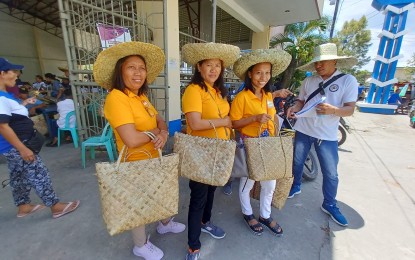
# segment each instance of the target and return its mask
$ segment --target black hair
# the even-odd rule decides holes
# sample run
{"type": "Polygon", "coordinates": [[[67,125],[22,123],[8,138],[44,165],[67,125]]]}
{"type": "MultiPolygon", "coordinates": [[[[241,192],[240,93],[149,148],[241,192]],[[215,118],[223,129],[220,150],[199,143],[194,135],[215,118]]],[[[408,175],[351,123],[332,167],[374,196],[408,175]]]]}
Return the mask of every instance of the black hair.
{"type": "MultiPolygon", "coordinates": [[[[228,94],[228,90],[226,87],[225,88],[223,74],[224,76],[224,68],[222,59],[221,62],[221,71],[218,78],[214,83],[212,87],[220,91],[222,98],[225,98],[228,94]]],[[[190,82],[190,84],[196,84],[200,86],[203,90],[208,91],[208,89],[201,74],[196,65],[195,68],[195,72],[190,82]]],[[[203,60],[196,63],[200,66],[207,60],[203,60]]]]}
{"type": "Polygon", "coordinates": [[[55,77],[57,76],[51,73],[47,73],[46,72],[45,77],[53,79],[57,78],[55,77]]]}
{"type": "MultiPolygon", "coordinates": [[[[147,68],[146,62],[143,56],[139,55],[129,55],[118,60],[115,66],[114,71],[112,77],[112,89],[117,89],[125,93],[126,86],[122,76],[122,66],[123,64],[129,57],[136,56],[143,60],[147,68]]],[[[143,95],[147,95],[149,89],[147,81],[147,76],[142,86],[138,91],[138,96],[143,95]]]]}
{"type": "MultiPolygon", "coordinates": [[[[250,66],[247,71],[245,75],[245,78],[244,82],[245,84],[244,88],[245,90],[249,90],[253,93],[255,94],[255,90],[252,84],[252,81],[248,74],[248,72],[252,72],[253,69],[256,64],[250,66]]],[[[271,92],[272,88],[272,78],[271,76],[269,80],[266,84],[263,89],[265,93],[271,92]]],[[[272,73],[272,63],[271,66],[271,70],[270,70],[272,73]]]]}

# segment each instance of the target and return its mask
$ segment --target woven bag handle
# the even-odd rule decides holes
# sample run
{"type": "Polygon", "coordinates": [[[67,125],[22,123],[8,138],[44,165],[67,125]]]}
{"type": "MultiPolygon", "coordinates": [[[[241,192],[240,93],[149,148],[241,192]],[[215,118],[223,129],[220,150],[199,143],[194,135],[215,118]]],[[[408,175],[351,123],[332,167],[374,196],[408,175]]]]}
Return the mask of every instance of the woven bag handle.
{"type": "MultiPolygon", "coordinates": [[[[118,171],[121,161],[121,160],[123,157],[124,150],[129,149],[125,147],[127,146],[125,145],[123,145],[116,163],[116,168],[118,171]]],[[[141,132],[147,135],[151,140],[154,140],[156,137],[152,132],[146,131],[145,132],[141,132]]],[[[140,152],[144,153],[149,156],[150,160],[152,158],[150,153],[147,151],[143,151],[139,150],[141,151],[137,151],[135,152],[140,152]]],[[[128,156],[129,156],[134,153],[128,154],[127,151],[124,155],[124,163],[128,156]]],[[[159,157],[161,161],[162,156],[162,152],[161,149],[157,149],[159,153],[159,157]]]]}
{"type": "MultiPolygon", "coordinates": [[[[218,137],[218,134],[215,126],[211,120],[207,120],[209,123],[213,128],[215,133],[216,139],[220,139],[218,137]]],[[[190,130],[189,134],[191,134],[192,130],[190,127],[190,125],[188,125],[188,126],[190,130]]]]}
{"type": "MultiPolygon", "coordinates": [[[[213,96],[209,91],[208,89],[208,92],[210,95],[212,99],[215,103],[217,107],[218,111],[218,114],[221,119],[222,119],[221,113],[218,105],[215,100],[213,96]]],[[[228,134],[227,127],[224,127],[225,132],[226,136],[227,138],[228,136],[228,134]]],[[[212,124],[211,121],[210,123],[212,124]]],[[[216,128],[215,131],[216,133],[216,128]]]]}

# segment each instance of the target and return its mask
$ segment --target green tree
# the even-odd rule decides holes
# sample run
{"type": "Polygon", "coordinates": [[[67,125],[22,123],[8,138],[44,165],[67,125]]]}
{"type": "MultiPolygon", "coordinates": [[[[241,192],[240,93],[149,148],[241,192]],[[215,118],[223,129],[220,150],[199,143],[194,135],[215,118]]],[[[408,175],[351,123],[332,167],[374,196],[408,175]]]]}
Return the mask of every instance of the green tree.
{"type": "Polygon", "coordinates": [[[415,54],[414,52],[412,56],[407,62],[407,67],[405,68],[405,72],[409,75],[414,75],[415,73],[415,54]]]}
{"type": "Polygon", "coordinates": [[[314,47],[326,41],[327,37],[324,33],[328,27],[329,21],[328,17],[321,18],[323,19],[292,24],[285,26],[284,33],[274,36],[269,43],[271,48],[278,46],[291,54],[292,58],[291,62],[286,70],[281,74],[281,86],[284,88],[289,88],[293,85],[294,86],[292,90],[295,91],[300,85],[305,76],[305,72],[301,72],[295,69],[306,63],[312,59],[314,47]]]}
{"type": "Polygon", "coordinates": [[[336,35],[332,40],[338,47],[338,51],[339,55],[350,56],[356,57],[358,60],[358,64],[352,69],[343,71],[350,73],[356,76],[357,71],[360,69],[370,61],[370,58],[367,54],[370,46],[371,34],[370,30],[366,29],[367,27],[367,20],[365,16],[361,16],[363,17],[357,21],[353,19],[344,23],[342,28],[336,35]]]}
{"type": "MultiPolygon", "coordinates": [[[[358,82],[359,83],[363,85],[365,85],[365,81],[371,76],[371,72],[370,72],[366,70],[356,70],[353,75],[355,76],[358,82]]],[[[343,69],[342,70],[343,72],[343,69]]]]}

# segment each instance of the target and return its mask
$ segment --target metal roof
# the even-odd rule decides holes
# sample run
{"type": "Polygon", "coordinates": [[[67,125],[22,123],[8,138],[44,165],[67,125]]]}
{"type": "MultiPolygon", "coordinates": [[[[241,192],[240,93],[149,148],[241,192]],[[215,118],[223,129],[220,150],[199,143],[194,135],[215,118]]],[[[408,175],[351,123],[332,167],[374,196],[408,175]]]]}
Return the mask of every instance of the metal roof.
{"type": "MultiPolygon", "coordinates": [[[[219,8],[217,15],[217,37],[219,41],[228,42],[246,41],[250,38],[251,31],[258,32],[262,31],[267,27],[288,24],[302,21],[306,21],[320,18],[323,5],[323,0],[292,0],[288,1],[284,0],[217,0],[217,5],[219,8]],[[225,41],[223,37],[229,37],[225,41]]],[[[59,12],[58,1],[54,0],[0,0],[0,11],[61,38],[62,34],[59,12]]],[[[104,6],[108,6],[108,10],[120,8],[121,1],[115,1],[103,0],[104,6]]],[[[185,2],[198,2],[198,0],[178,0],[181,5],[185,2]]],[[[180,15],[180,19],[185,19],[189,22],[185,15],[180,15]]],[[[181,12],[186,12],[186,9],[180,8],[181,12]]]]}

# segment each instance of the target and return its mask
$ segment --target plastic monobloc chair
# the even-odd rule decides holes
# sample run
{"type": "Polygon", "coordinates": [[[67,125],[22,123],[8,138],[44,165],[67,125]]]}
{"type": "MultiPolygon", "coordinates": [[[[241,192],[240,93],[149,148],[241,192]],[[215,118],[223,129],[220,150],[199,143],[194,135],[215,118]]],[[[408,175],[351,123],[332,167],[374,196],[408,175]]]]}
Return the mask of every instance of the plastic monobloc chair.
{"type": "Polygon", "coordinates": [[[90,147],[90,155],[91,159],[95,159],[95,147],[98,146],[105,146],[107,150],[108,155],[111,162],[114,162],[115,156],[114,158],[114,153],[116,157],[118,155],[117,154],[114,142],[113,135],[113,130],[109,124],[110,123],[107,123],[104,128],[102,132],[101,136],[93,136],[82,142],[81,148],[82,150],[82,164],[85,169],[86,161],[85,155],[86,151],[86,147],[90,147]]]}
{"type": "Polygon", "coordinates": [[[63,128],[58,128],[58,147],[60,146],[61,138],[61,131],[70,131],[72,137],[73,143],[75,148],[78,148],[78,137],[76,129],[77,126],[76,121],[74,127],[70,127],[70,119],[72,116],[75,117],[75,111],[72,111],[68,113],[65,118],[65,124],[63,128]]]}

